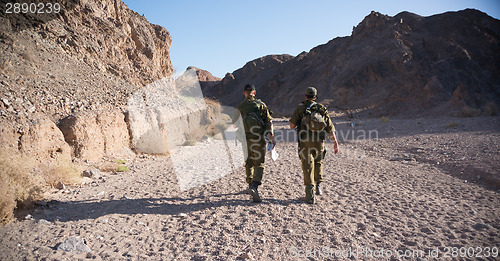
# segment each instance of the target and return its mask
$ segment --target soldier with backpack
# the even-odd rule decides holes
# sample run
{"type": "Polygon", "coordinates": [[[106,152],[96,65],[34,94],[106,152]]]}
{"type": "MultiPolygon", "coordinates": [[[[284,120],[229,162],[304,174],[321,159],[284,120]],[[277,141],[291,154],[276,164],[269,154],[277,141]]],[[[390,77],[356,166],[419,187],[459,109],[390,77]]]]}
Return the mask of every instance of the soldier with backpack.
{"type": "MultiPolygon", "coordinates": [[[[255,98],[256,90],[254,85],[248,84],[244,87],[243,95],[244,93],[245,99],[237,107],[237,112],[240,113],[244,129],[246,145],[244,149],[245,155],[245,159],[246,181],[249,185],[249,191],[252,196],[254,202],[260,202],[262,201],[258,193],[258,187],[261,183],[264,169],[264,164],[266,149],[266,137],[268,137],[273,146],[275,145],[274,134],[271,114],[266,105],[260,100],[255,98]]],[[[234,117],[232,121],[236,121],[239,117],[234,117]]]]}
{"type": "Polygon", "coordinates": [[[297,128],[299,157],[301,160],[304,179],[306,198],[306,203],[315,204],[314,187],[316,188],[316,195],[322,195],[320,184],[322,181],[322,160],[324,159],[326,152],[324,141],[328,135],[334,144],[334,154],[338,153],[338,143],[334,132],[335,128],[328,114],[327,108],[323,105],[316,102],[317,98],[317,90],[313,87],[308,87],[305,94],[306,100],[300,103],[294,112],[290,120],[290,128],[293,129],[297,128]]]}

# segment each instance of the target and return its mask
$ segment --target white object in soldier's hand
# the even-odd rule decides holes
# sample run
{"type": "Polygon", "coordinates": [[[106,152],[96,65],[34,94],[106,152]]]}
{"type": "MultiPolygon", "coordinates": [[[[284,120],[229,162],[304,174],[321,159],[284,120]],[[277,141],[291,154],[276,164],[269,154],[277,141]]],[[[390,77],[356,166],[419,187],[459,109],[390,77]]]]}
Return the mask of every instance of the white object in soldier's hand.
{"type": "Polygon", "coordinates": [[[273,161],[276,161],[279,155],[276,151],[275,149],[275,145],[271,142],[270,141],[267,145],[267,151],[270,151],[271,153],[271,157],[273,161]]]}
{"type": "Polygon", "coordinates": [[[273,161],[276,161],[279,155],[274,148],[271,150],[271,157],[273,161]]]}

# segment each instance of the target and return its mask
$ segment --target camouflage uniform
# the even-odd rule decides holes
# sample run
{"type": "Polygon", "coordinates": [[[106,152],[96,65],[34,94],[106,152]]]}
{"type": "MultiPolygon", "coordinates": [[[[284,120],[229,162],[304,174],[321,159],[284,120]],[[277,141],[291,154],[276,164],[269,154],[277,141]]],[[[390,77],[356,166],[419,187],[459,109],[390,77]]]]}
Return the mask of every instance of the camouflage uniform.
{"type": "MultiPolygon", "coordinates": [[[[328,134],[329,133],[333,133],[335,130],[334,126],[326,110],[325,117],[326,126],[323,131],[317,133],[306,130],[306,126],[302,126],[302,119],[305,115],[306,108],[315,101],[311,100],[307,100],[300,103],[294,112],[290,120],[290,122],[297,126],[298,136],[299,141],[298,150],[299,157],[301,160],[304,179],[304,185],[306,185],[306,198],[309,197],[315,198],[311,194],[314,186],[319,184],[323,181],[322,174],[322,160],[324,159],[326,152],[324,141],[328,134]]],[[[324,107],[324,105],[319,104],[319,105],[324,107]]]]}
{"type": "MultiPolygon", "coordinates": [[[[255,182],[260,186],[264,169],[264,164],[266,149],[266,141],[264,137],[264,133],[246,133],[246,148],[244,148],[245,158],[246,182],[250,185],[255,182]]],[[[251,95],[249,95],[245,100],[238,105],[237,108],[242,118],[250,112],[255,112],[264,122],[264,130],[269,132],[272,118],[267,107],[263,102],[251,95]]]]}

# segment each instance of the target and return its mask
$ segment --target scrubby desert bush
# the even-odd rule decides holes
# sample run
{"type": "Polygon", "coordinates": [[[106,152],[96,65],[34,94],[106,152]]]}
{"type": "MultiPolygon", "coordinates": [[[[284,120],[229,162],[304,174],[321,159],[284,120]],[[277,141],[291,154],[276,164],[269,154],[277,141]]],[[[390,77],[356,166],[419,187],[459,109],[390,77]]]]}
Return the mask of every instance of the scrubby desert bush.
{"type": "Polygon", "coordinates": [[[197,145],[197,142],[194,140],[189,139],[187,140],[183,143],[183,146],[193,146],[197,145]]]}
{"type": "Polygon", "coordinates": [[[97,167],[100,171],[105,172],[115,173],[114,172],[128,171],[128,167],[125,171],[124,168],[122,166],[126,167],[126,166],[122,164],[126,164],[126,160],[120,159],[116,159],[114,160],[104,161],[100,163],[97,167]]]}
{"type": "Polygon", "coordinates": [[[118,159],[112,160],[111,158],[110,160],[102,161],[97,167],[100,171],[105,172],[115,173],[116,172],[125,172],[131,170],[125,165],[127,161],[123,159],[118,159]]]}
{"type": "Polygon", "coordinates": [[[461,115],[463,117],[475,117],[480,115],[481,114],[481,110],[479,109],[467,106],[465,106],[462,108],[461,115]]]}
{"type": "Polygon", "coordinates": [[[74,184],[78,183],[81,179],[81,173],[83,170],[71,162],[69,158],[65,159],[66,158],[62,158],[50,163],[46,166],[41,168],[44,168],[43,177],[46,183],[53,187],[59,182],[70,185],[70,184],[74,184]]]}
{"type": "Polygon", "coordinates": [[[15,209],[16,205],[15,192],[13,188],[10,184],[8,184],[7,180],[4,180],[4,176],[0,174],[0,179],[1,177],[0,184],[0,224],[6,223],[7,222],[12,218],[14,209],[15,209]]]}
{"type": "Polygon", "coordinates": [[[119,164],[115,161],[111,162],[112,161],[102,161],[97,167],[100,171],[105,172],[116,172],[117,169],[119,164]]]}
{"type": "Polygon", "coordinates": [[[119,165],[117,168],[117,172],[125,172],[131,170],[125,165],[119,165]]]}
{"type": "Polygon", "coordinates": [[[43,191],[51,185],[54,186],[59,181],[65,184],[76,184],[80,179],[81,170],[68,159],[59,159],[53,162],[47,163],[41,163],[28,156],[20,154],[16,149],[0,148],[0,223],[7,223],[13,218],[14,210],[20,207],[30,207],[34,201],[41,199],[43,191]]]}
{"type": "Polygon", "coordinates": [[[33,201],[38,199],[41,195],[44,184],[43,180],[39,175],[35,175],[35,161],[25,156],[20,155],[18,152],[12,149],[0,148],[0,223],[5,223],[12,219],[15,208],[22,206],[29,206],[33,201]]]}
{"type": "Polygon", "coordinates": [[[485,115],[490,116],[494,116],[498,115],[499,108],[498,107],[494,102],[489,102],[483,107],[483,111],[485,115]]]}
{"type": "Polygon", "coordinates": [[[120,159],[116,159],[115,162],[119,164],[125,164],[126,162],[126,160],[120,159]]]}

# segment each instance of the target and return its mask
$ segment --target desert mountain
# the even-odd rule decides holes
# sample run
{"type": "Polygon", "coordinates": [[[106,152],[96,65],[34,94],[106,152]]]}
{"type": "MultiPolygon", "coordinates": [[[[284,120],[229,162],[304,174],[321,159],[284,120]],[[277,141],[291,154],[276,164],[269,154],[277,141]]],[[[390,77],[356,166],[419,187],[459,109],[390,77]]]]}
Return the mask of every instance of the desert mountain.
{"type": "Polygon", "coordinates": [[[334,110],[351,110],[365,116],[396,115],[410,117],[433,115],[455,115],[465,108],[475,108],[487,111],[497,107],[500,101],[500,21],[476,10],[467,9],[462,11],[446,13],[424,17],[404,11],[393,17],[374,12],[365,17],[363,21],[353,29],[352,35],[347,37],[339,37],[294,57],[289,55],[270,55],[248,62],[244,67],[226,75],[217,85],[204,89],[205,95],[215,97],[227,105],[235,105],[241,98],[241,90],[246,83],[256,84],[258,95],[277,113],[288,116],[303,98],[303,91],[308,86],[316,86],[319,92],[319,101],[324,103],[334,110]]]}
{"type": "MultiPolygon", "coordinates": [[[[48,116],[55,121],[70,114],[85,111],[96,110],[104,107],[121,108],[125,106],[127,97],[136,89],[161,78],[172,74],[173,68],[170,61],[169,50],[172,41],[169,32],[163,27],[149,23],[144,17],[131,10],[120,0],[95,1],[91,0],[64,0],[55,2],[60,5],[60,12],[56,14],[11,14],[0,17],[0,62],[1,66],[0,85],[3,91],[0,106],[0,115],[17,122],[42,116],[48,116]]],[[[3,4],[0,8],[6,9],[3,4]]]]}
{"type": "Polygon", "coordinates": [[[221,78],[216,77],[211,74],[211,73],[207,71],[193,66],[190,66],[186,69],[188,70],[192,69],[196,71],[201,88],[209,88],[215,85],[220,82],[221,78]]]}

